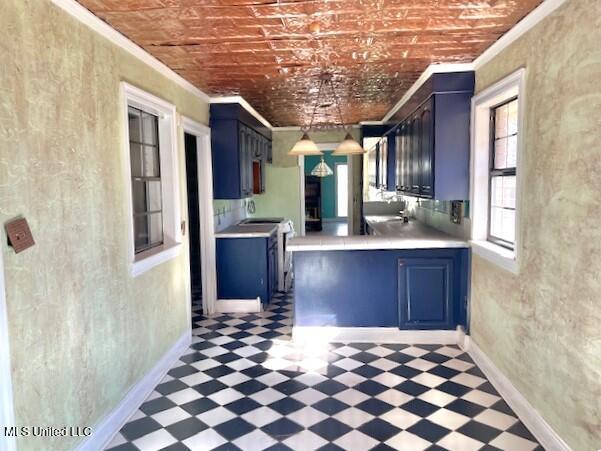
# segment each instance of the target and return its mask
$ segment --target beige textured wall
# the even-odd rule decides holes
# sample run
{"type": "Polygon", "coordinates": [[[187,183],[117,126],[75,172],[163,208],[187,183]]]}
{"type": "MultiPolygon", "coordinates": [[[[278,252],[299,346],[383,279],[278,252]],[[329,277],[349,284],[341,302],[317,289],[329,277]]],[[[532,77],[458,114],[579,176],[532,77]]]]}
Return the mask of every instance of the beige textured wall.
{"type": "MultiPolygon", "coordinates": [[[[1,239],[6,271],[8,314],[15,407],[19,426],[69,425],[92,426],[117,405],[131,385],[137,382],[188,328],[186,294],[188,282],[186,242],[180,256],[132,280],[128,273],[128,230],[125,205],[126,187],[121,159],[123,122],[119,86],[123,79],[175,104],[179,112],[207,124],[208,106],[89,29],[46,0],[3,0],[0,20],[0,224],[20,214],[28,218],[37,246],[17,256],[1,239]]],[[[19,450],[64,450],[72,448],[79,439],[47,438],[18,439],[19,450]]],[[[181,179],[181,203],[185,205],[185,183],[181,179]]],[[[184,157],[180,152],[180,175],[184,175],[184,157]]]]}
{"type": "Polygon", "coordinates": [[[520,274],[515,276],[476,256],[473,260],[471,333],[476,342],[570,446],[579,451],[595,450],[601,448],[601,277],[601,28],[601,2],[594,0],[568,0],[568,2],[477,72],[477,91],[481,90],[522,66],[527,68],[524,144],[520,174],[524,181],[520,211],[520,232],[522,237],[520,274]]]}
{"type": "MultiPolygon", "coordinates": [[[[283,215],[292,219],[297,229],[300,225],[300,201],[299,174],[294,175],[290,172],[290,168],[298,167],[298,157],[293,157],[286,154],[302,136],[302,131],[274,130],[272,137],[273,151],[273,165],[268,168],[266,187],[266,192],[261,195],[255,195],[256,213],[252,216],[263,217],[268,216],[283,215]]],[[[312,131],[309,136],[317,143],[341,142],[344,138],[346,132],[339,130],[312,131]]],[[[353,178],[355,185],[355,192],[360,195],[359,183],[361,174],[356,170],[353,178]]],[[[351,133],[355,139],[359,139],[359,129],[353,128],[351,133]]],[[[359,163],[356,156],[355,170],[359,163]]]]}

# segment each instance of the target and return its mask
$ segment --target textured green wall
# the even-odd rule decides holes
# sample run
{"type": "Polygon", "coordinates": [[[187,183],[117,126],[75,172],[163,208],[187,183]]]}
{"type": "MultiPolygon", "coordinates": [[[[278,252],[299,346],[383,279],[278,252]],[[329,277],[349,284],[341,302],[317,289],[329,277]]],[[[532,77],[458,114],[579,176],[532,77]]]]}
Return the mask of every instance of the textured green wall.
{"type": "MultiPolygon", "coordinates": [[[[46,0],[3,0],[0,16],[0,150],[0,224],[21,214],[28,219],[36,241],[35,247],[17,255],[0,239],[5,265],[10,344],[16,418],[19,425],[92,426],[118,405],[130,387],[139,380],[189,327],[187,315],[188,266],[187,243],[183,244],[180,256],[134,279],[129,275],[126,194],[128,190],[121,159],[123,123],[119,84],[123,79],[176,105],[179,112],[207,124],[209,107],[183,89],[95,33],[46,0]]],[[[18,438],[19,450],[68,450],[77,444],[77,438],[18,438]]],[[[186,206],[183,147],[180,137],[181,206],[186,206]]]]}
{"type": "MultiPolygon", "coordinates": [[[[321,179],[321,192],[322,202],[321,206],[322,218],[329,219],[336,218],[336,186],[335,173],[330,176],[325,177],[321,179]]],[[[335,156],[330,152],[324,152],[324,161],[334,172],[336,163],[347,163],[347,156],[335,156]]],[[[321,157],[317,156],[307,156],[305,159],[305,174],[310,175],[311,171],[320,161],[321,157]]]]}
{"type": "Polygon", "coordinates": [[[519,205],[521,270],[516,276],[475,255],[472,268],[471,334],[475,341],[568,444],[576,451],[597,450],[601,445],[601,277],[601,118],[601,2],[594,0],[569,0],[563,6],[479,70],[476,75],[478,92],[521,67],[527,68],[524,143],[520,165],[522,197],[519,205]]]}
{"type": "Polygon", "coordinates": [[[292,220],[297,228],[300,223],[300,208],[299,171],[298,167],[280,168],[268,164],[266,167],[266,193],[259,195],[253,197],[257,212],[251,216],[262,217],[284,217],[292,220]]]}

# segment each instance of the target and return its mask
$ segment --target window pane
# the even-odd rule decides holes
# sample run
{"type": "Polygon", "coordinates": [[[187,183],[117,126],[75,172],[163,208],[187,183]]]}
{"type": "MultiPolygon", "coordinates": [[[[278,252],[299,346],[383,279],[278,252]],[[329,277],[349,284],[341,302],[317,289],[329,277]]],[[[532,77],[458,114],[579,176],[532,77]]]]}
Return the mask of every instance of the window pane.
{"type": "Polygon", "coordinates": [[[140,111],[134,108],[130,107],[128,108],[129,130],[129,137],[130,141],[141,142],[141,124],[140,111]]]}
{"type": "Polygon", "coordinates": [[[490,234],[494,237],[501,239],[510,243],[514,243],[515,239],[515,210],[511,210],[495,207],[491,208],[491,227],[490,234]]]}
{"type": "Polygon", "coordinates": [[[160,211],[162,208],[161,185],[161,181],[148,181],[147,184],[148,208],[148,211],[160,211]]]}
{"type": "Polygon", "coordinates": [[[507,104],[507,108],[508,112],[507,114],[508,118],[507,134],[510,135],[518,133],[518,103],[517,99],[507,104]]]}
{"type": "Polygon", "coordinates": [[[517,166],[517,135],[508,137],[507,142],[506,167],[511,168],[517,166]]]}
{"type": "Polygon", "coordinates": [[[135,247],[135,251],[138,252],[148,247],[149,243],[148,236],[149,238],[148,229],[148,217],[144,215],[145,216],[138,216],[134,217],[134,229],[135,247]]]}
{"type": "Polygon", "coordinates": [[[146,183],[142,180],[137,179],[133,179],[132,183],[133,183],[132,191],[133,195],[133,201],[134,213],[143,213],[147,211],[146,183]]]}
{"type": "Polygon", "coordinates": [[[494,169],[502,169],[507,167],[507,137],[502,139],[496,140],[494,144],[495,148],[494,163],[494,169]]]}
{"type": "Polygon", "coordinates": [[[142,113],[142,132],[143,140],[142,142],[146,144],[157,145],[157,133],[158,119],[156,116],[146,113],[142,113]]]}
{"type": "Polygon", "coordinates": [[[149,241],[151,246],[157,245],[163,243],[163,230],[162,215],[163,214],[159,213],[149,215],[149,241]]]}
{"type": "Polygon", "coordinates": [[[495,136],[498,138],[507,136],[508,134],[507,122],[508,118],[508,110],[507,105],[499,106],[495,111],[495,136]]]}
{"type": "Polygon", "coordinates": [[[508,208],[515,209],[516,187],[516,176],[498,176],[496,177],[492,177],[491,182],[491,206],[494,207],[508,208]]]}
{"type": "Polygon", "coordinates": [[[144,170],[143,175],[147,177],[159,177],[160,175],[159,154],[158,147],[148,146],[144,146],[143,151],[143,163],[144,170]]]}
{"type": "Polygon", "coordinates": [[[130,150],[131,172],[133,177],[139,177],[143,175],[142,166],[143,168],[142,157],[142,146],[136,143],[130,142],[130,150]]]}

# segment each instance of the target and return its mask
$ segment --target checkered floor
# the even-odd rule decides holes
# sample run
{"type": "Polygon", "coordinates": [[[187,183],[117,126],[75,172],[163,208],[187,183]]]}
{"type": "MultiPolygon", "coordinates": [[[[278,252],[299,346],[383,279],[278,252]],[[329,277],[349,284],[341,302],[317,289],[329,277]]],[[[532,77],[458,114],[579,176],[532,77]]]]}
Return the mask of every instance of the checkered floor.
{"type": "Polygon", "coordinates": [[[534,438],[467,355],[455,346],[358,343],[335,343],[317,348],[297,347],[290,341],[292,306],[291,296],[279,295],[265,313],[204,316],[194,315],[193,344],[108,447],[114,451],[137,450],[303,450],[458,450],[543,450],[534,438]]]}

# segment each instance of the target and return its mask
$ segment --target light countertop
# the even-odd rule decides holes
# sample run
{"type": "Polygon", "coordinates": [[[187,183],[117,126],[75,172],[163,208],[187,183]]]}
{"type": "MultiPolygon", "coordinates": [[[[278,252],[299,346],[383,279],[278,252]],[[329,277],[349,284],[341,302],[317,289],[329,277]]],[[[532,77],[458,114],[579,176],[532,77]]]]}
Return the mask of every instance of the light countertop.
{"type": "Polygon", "coordinates": [[[456,238],[414,220],[404,224],[395,216],[367,216],[366,220],[377,235],[333,236],[315,236],[295,237],[289,242],[287,249],[294,251],[358,250],[391,249],[423,249],[446,248],[465,248],[470,247],[466,241],[456,238]]]}
{"type": "Polygon", "coordinates": [[[241,225],[233,225],[215,234],[216,238],[247,238],[268,237],[277,231],[279,224],[275,224],[263,224],[241,225]]]}

